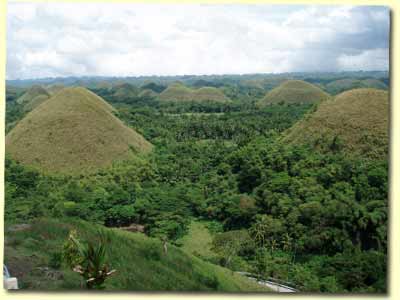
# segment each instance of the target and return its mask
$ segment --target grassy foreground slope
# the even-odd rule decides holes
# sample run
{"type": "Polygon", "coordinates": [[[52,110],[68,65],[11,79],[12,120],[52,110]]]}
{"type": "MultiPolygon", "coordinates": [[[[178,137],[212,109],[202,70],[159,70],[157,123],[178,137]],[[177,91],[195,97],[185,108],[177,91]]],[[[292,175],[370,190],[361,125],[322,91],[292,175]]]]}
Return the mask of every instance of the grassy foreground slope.
{"type": "Polygon", "coordinates": [[[287,131],[284,141],[289,143],[308,144],[316,146],[328,147],[332,150],[337,150],[342,149],[353,155],[359,154],[375,158],[386,158],[388,151],[388,147],[389,137],[388,133],[389,127],[388,119],[389,115],[389,95],[387,91],[372,89],[354,89],[354,90],[343,92],[331,100],[321,103],[317,110],[300,121],[287,131]]]}
{"type": "Polygon", "coordinates": [[[214,87],[204,87],[197,89],[192,89],[187,87],[182,84],[178,83],[174,83],[162,92],[160,94],[157,98],[161,101],[178,101],[176,102],[185,101],[202,101],[225,102],[230,102],[231,100],[227,97],[226,97],[222,91],[214,87]]]}
{"type": "Polygon", "coordinates": [[[196,221],[192,220],[190,224],[188,233],[179,240],[177,241],[182,244],[182,249],[188,253],[192,254],[206,258],[213,258],[216,254],[212,250],[212,243],[213,237],[206,226],[205,222],[196,221]]]}
{"type": "Polygon", "coordinates": [[[277,87],[268,92],[264,98],[259,101],[258,106],[263,107],[267,105],[281,103],[281,102],[289,104],[290,103],[317,103],[330,97],[329,95],[323,91],[323,90],[316,86],[307,82],[299,80],[288,80],[283,83],[277,87]]]}
{"type": "Polygon", "coordinates": [[[101,98],[84,88],[76,87],[74,88],[65,88],[59,92],[32,111],[13,128],[6,137],[6,153],[23,164],[30,165],[49,172],[75,173],[87,172],[111,165],[113,161],[129,158],[134,153],[143,153],[151,150],[152,145],[139,134],[126,126],[112,113],[114,109],[101,98]]]}
{"type": "Polygon", "coordinates": [[[268,291],[267,289],[227,269],[203,261],[172,245],[168,245],[168,252],[164,254],[162,242],[157,239],[150,238],[142,234],[128,232],[117,229],[111,229],[81,221],[69,220],[42,219],[34,222],[29,226],[16,230],[13,226],[6,228],[5,249],[5,262],[13,276],[19,277],[19,283],[23,289],[81,289],[80,276],[60,263],[60,253],[70,230],[74,228],[85,241],[95,239],[100,231],[107,237],[108,244],[107,251],[108,263],[118,271],[106,281],[106,290],[167,291],[224,291],[228,292],[245,291],[268,291]]]}

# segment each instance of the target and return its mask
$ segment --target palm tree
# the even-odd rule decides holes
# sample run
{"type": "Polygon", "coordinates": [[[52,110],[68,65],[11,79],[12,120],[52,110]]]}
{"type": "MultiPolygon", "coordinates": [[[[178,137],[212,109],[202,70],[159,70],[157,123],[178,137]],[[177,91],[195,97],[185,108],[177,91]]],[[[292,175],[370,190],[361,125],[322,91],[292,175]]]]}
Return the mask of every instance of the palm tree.
{"type": "Polygon", "coordinates": [[[283,250],[286,251],[290,251],[292,247],[292,239],[287,232],[286,234],[285,232],[285,236],[284,234],[282,245],[283,243],[283,250]]]}
{"type": "Polygon", "coordinates": [[[250,233],[253,238],[257,244],[263,247],[265,243],[265,234],[267,230],[267,226],[262,220],[257,221],[250,229],[250,233]]]}

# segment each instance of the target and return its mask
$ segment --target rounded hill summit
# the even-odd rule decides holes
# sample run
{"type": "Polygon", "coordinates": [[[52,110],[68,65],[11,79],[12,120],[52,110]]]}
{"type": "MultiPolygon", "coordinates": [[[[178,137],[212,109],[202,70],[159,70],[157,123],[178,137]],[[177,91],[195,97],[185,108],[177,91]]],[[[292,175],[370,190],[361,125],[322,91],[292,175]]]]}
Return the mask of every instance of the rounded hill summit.
{"type": "Polygon", "coordinates": [[[326,99],[329,98],[329,94],[328,94],[318,87],[310,83],[304,81],[298,80],[289,80],[282,83],[282,84],[268,92],[263,99],[259,101],[258,105],[261,107],[272,104],[283,103],[289,104],[292,103],[317,103],[326,99]]]}
{"type": "Polygon", "coordinates": [[[126,159],[136,154],[148,152],[152,149],[152,145],[134,130],[126,126],[113,114],[114,108],[97,95],[82,87],[71,87],[63,89],[45,101],[24,117],[6,136],[6,153],[23,164],[30,165],[49,172],[74,173],[82,173],[91,172],[103,167],[111,165],[113,161],[126,159]]]}

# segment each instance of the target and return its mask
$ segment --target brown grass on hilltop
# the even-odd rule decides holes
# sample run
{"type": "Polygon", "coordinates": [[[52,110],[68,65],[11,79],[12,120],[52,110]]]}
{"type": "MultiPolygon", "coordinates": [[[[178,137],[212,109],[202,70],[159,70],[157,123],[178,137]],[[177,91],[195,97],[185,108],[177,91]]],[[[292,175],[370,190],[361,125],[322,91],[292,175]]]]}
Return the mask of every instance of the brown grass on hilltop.
{"type": "Polygon", "coordinates": [[[227,97],[226,97],[222,91],[214,87],[202,87],[194,91],[194,99],[198,101],[207,101],[207,100],[219,102],[228,102],[231,100],[227,97]]]}
{"type": "Polygon", "coordinates": [[[352,155],[360,155],[377,158],[386,157],[388,152],[389,134],[388,135],[389,125],[388,121],[389,115],[389,95],[387,91],[372,89],[356,89],[339,94],[333,99],[321,103],[316,111],[297,123],[290,129],[286,133],[283,140],[289,143],[304,144],[310,144],[319,147],[329,147],[336,140],[346,152],[352,155]]]}
{"type": "Polygon", "coordinates": [[[331,82],[326,85],[326,91],[332,95],[336,95],[342,92],[358,88],[367,88],[384,89],[384,90],[388,88],[386,84],[383,82],[377,79],[373,79],[373,78],[361,80],[353,78],[347,78],[343,79],[337,80],[331,82]]]}
{"type": "Polygon", "coordinates": [[[261,107],[272,104],[283,103],[317,103],[326,99],[330,96],[317,86],[316,86],[307,82],[299,80],[288,80],[283,83],[277,87],[268,92],[264,98],[257,103],[261,107]]]}
{"type": "Polygon", "coordinates": [[[52,95],[53,95],[58,92],[64,88],[66,87],[62,84],[52,84],[48,86],[47,85],[46,90],[52,95]]]}
{"type": "Polygon", "coordinates": [[[179,83],[174,83],[169,86],[163,92],[159,94],[158,99],[162,101],[202,101],[225,102],[230,102],[231,100],[220,90],[214,87],[204,87],[197,89],[192,89],[183,85],[179,83]]]}
{"type": "Polygon", "coordinates": [[[117,98],[122,98],[137,97],[140,92],[139,88],[131,84],[127,83],[121,83],[123,84],[118,84],[114,86],[111,88],[113,96],[117,98]]]}
{"type": "Polygon", "coordinates": [[[37,167],[45,171],[68,173],[83,173],[88,172],[111,165],[112,161],[127,159],[134,153],[141,153],[150,151],[153,146],[139,134],[132,129],[127,127],[113,114],[114,108],[98,96],[84,88],[75,87],[73,88],[65,88],[27,114],[6,137],[6,152],[20,162],[37,167]]]}
{"type": "Polygon", "coordinates": [[[145,89],[141,91],[138,96],[139,97],[156,98],[158,95],[159,94],[150,89],[145,89]]]}

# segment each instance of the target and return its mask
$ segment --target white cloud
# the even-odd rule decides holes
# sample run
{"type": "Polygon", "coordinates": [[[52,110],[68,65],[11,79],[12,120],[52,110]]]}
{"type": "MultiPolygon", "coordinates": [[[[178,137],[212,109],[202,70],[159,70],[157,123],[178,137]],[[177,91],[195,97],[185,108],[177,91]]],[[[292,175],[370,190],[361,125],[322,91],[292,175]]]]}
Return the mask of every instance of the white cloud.
{"type": "Polygon", "coordinates": [[[306,71],[323,71],[355,69],[388,69],[389,10],[382,7],[234,5],[170,5],[150,4],[54,3],[9,3],[7,23],[7,78],[27,78],[48,76],[91,75],[133,76],[138,75],[207,74],[306,71]]]}
{"type": "Polygon", "coordinates": [[[338,57],[338,61],[339,65],[342,69],[351,70],[361,70],[359,69],[368,70],[377,70],[384,66],[389,64],[389,53],[388,49],[375,49],[371,50],[366,50],[356,55],[351,55],[343,54],[338,57]]]}

